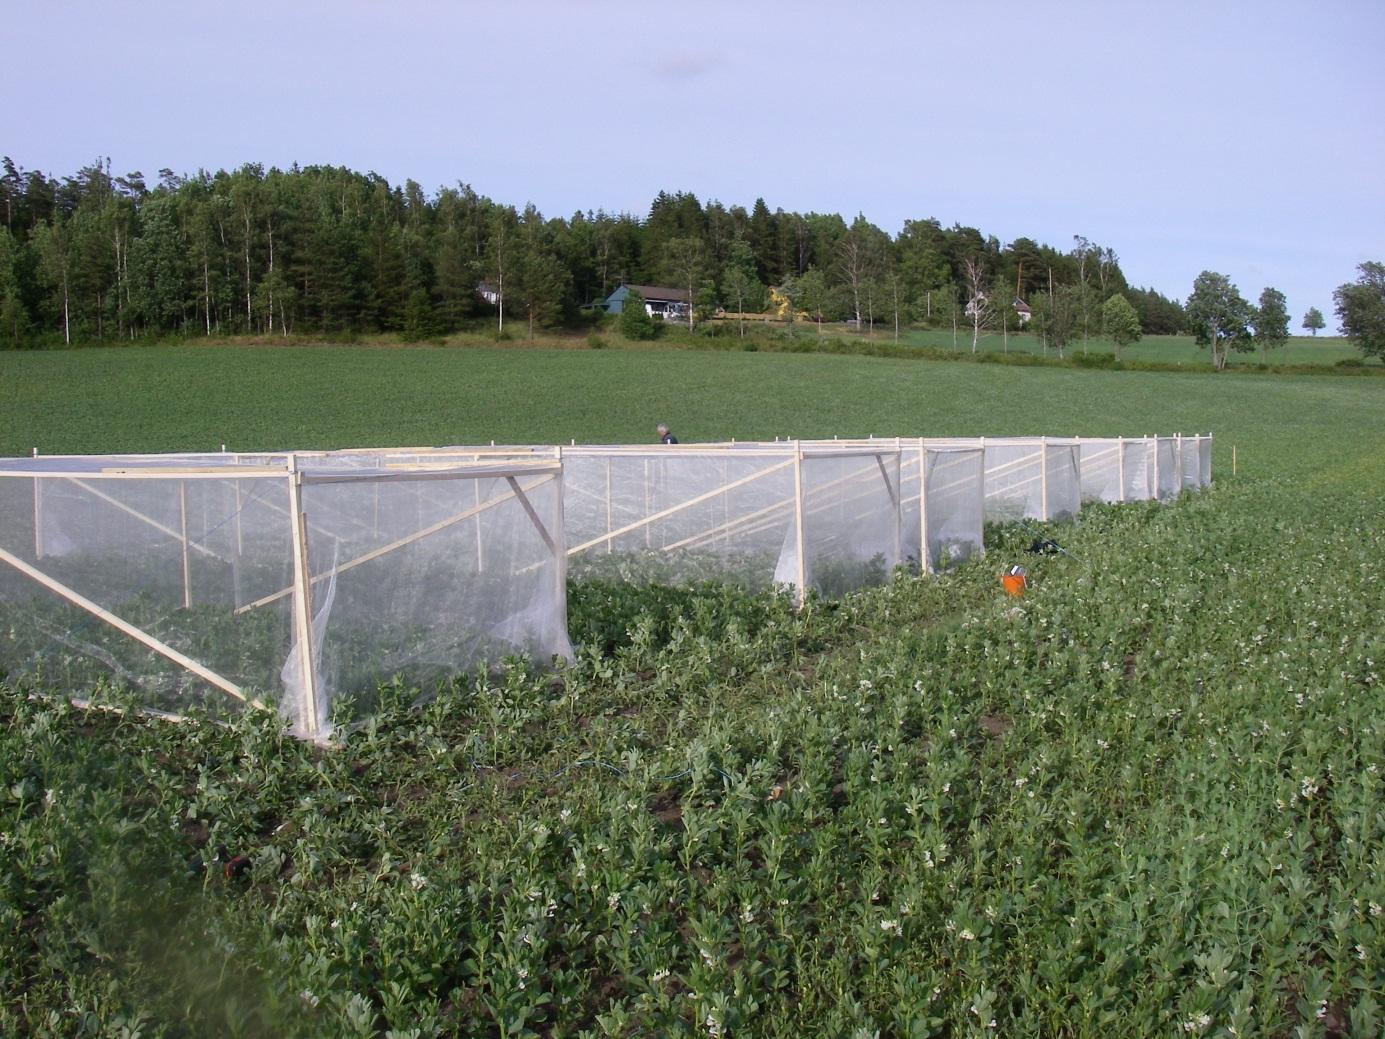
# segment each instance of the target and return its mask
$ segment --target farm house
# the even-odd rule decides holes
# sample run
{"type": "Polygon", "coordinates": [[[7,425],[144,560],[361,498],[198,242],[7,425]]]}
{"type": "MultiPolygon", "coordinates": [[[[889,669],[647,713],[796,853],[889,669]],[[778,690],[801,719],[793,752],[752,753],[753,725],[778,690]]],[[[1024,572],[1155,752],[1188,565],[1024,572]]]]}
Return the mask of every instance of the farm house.
{"type": "Polygon", "coordinates": [[[753,589],[787,588],[799,603],[811,592],[830,597],[884,581],[901,564],[933,573],[982,552],[985,522],[1073,517],[1085,501],[1165,500],[1210,482],[1211,436],[1135,438],[915,438],[648,446],[492,446],[246,455],[52,456],[0,460],[0,602],[11,622],[0,635],[0,671],[72,689],[112,683],[135,691],[143,708],[176,716],[195,708],[215,716],[250,704],[276,708],[301,738],[327,740],[343,701],[350,699],[354,720],[368,716],[378,683],[394,678],[424,690],[479,665],[517,654],[542,662],[571,657],[566,601],[568,577],[674,584],[721,581],[753,589]]]}

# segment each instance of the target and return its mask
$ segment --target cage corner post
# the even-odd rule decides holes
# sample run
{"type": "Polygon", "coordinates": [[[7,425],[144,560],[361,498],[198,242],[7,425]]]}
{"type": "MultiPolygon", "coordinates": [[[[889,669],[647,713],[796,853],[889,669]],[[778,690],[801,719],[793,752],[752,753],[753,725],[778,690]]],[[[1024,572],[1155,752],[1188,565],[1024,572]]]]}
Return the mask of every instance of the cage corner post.
{"type": "Polygon", "coordinates": [[[320,742],[318,674],[316,666],[313,627],[307,517],[303,509],[302,496],[303,473],[298,466],[296,455],[290,454],[288,460],[288,480],[294,580],[293,606],[295,639],[299,648],[298,661],[303,698],[296,706],[300,730],[305,737],[315,742],[320,742]]]}
{"type": "Polygon", "coordinates": [[[928,507],[928,462],[929,454],[923,438],[919,438],[920,500],[919,515],[920,557],[921,575],[929,575],[933,570],[928,534],[927,511],[928,507]]]}
{"type": "Polygon", "coordinates": [[[1040,436],[1041,467],[1040,478],[1041,499],[1040,508],[1042,522],[1047,522],[1050,518],[1048,484],[1049,455],[1046,436],[1040,436]]]}
{"type": "Polygon", "coordinates": [[[803,457],[801,441],[795,439],[793,447],[795,506],[795,543],[796,587],[794,598],[796,609],[801,609],[806,602],[807,584],[807,567],[805,553],[806,541],[804,527],[805,510],[802,473],[803,469],[803,457]]]}

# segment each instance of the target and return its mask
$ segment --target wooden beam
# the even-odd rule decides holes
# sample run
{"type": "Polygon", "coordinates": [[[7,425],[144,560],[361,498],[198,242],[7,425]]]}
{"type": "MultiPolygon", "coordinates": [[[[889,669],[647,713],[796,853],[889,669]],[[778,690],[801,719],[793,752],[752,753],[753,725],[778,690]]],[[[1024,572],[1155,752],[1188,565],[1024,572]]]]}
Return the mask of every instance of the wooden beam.
{"type": "Polygon", "coordinates": [[[239,686],[134,625],[128,622],[0,547],[0,559],[33,580],[74,605],[93,615],[162,656],[238,700],[260,708],[265,706],[261,701],[248,697],[239,686]]]}
{"type": "MultiPolygon", "coordinates": [[[[647,528],[655,522],[695,506],[726,492],[755,481],[796,464],[794,458],[790,458],[777,464],[761,470],[728,484],[719,486],[709,491],[592,539],[567,550],[569,556],[575,555],[602,542],[642,528],[647,528]]],[[[645,484],[648,488],[649,482],[646,478],[645,484]]]]}
{"type": "MultiPolygon", "coordinates": [[[[69,476],[65,479],[97,498],[111,505],[120,511],[164,534],[173,540],[185,543],[187,547],[209,557],[215,558],[223,562],[230,562],[214,551],[196,542],[188,542],[185,529],[181,533],[109,495],[82,479],[69,476]]],[[[185,524],[185,486],[180,481],[180,499],[185,524]]]]}
{"type": "MultiPolygon", "coordinates": [[[[364,564],[470,518],[498,505],[514,499],[515,495],[511,492],[487,500],[479,505],[469,508],[339,565],[327,572],[314,576],[311,580],[315,584],[364,564]]],[[[290,586],[238,608],[235,612],[240,614],[280,600],[293,593],[294,588],[290,586]]],[[[531,490],[555,476],[547,474],[529,484],[524,490],[531,490]]]]}

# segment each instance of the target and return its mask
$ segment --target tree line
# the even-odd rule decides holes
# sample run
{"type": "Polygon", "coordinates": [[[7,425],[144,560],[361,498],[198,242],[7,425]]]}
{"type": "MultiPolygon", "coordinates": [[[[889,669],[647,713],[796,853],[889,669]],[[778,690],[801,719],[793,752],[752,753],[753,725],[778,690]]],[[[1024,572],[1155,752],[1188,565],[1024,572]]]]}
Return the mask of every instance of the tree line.
{"type": "Polygon", "coordinates": [[[936,219],[909,220],[893,237],[862,216],[772,211],[762,197],[750,208],[700,200],[691,193],[659,193],[646,216],[589,211],[558,218],[488,199],[462,183],[429,193],[413,180],[395,186],[377,174],[325,166],[281,170],[254,165],[184,177],[164,168],[152,184],[140,173],[113,176],[109,160],[99,160],[64,178],[24,169],[6,157],[0,179],[0,343],[9,347],[178,335],[401,332],[409,339],[440,335],[490,318],[502,332],[507,318],[528,328],[570,325],[622,283],[681,286],[694,302],[689,319],[715,312],[762,313],[772,288],[815,320],[851,320],[861,329],[908,324],[1014,327],[1014,299],[1028,300],[1045,329],[1099,330],[1103,305],[1115,294],[1128,301],[1144,334],[1174,333],[1187,325],[1182,305],[1152,290],[1128,285],[1114,251],[1077,236],[1066,250],[1021,237],[1007,244],[967,226],[942,227],[936,219]]]}

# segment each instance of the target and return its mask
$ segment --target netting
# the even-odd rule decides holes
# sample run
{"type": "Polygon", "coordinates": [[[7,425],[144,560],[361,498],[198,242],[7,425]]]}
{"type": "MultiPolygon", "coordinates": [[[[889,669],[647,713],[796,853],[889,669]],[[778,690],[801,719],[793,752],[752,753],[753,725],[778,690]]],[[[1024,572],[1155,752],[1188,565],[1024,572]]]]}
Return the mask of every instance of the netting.
{"type": "Polygon", "coordinates": [[[712,580],[752,589],[785,588],[800,602],[810,590],[830,597],[886,580],[902,562],[934,572],[982,553],[985,521],[1072,517],[1083,501],[1164,500],[1211,482],[1211,437],[914,439],[642,447],[454,447],[255,455],[97,456],[0,460],[0,674],[32,677],[46,687],[79,690],[110,683],[132,690],[143,708],[180,715],[194,707],[219,716],[248,702],[277,708],[301,737],[327,738],[335,720],[368,717],[381,681],[395,678],[425,692],[459,673],[514,653],[542,662],[572,654],[566,629],[567,578],[688,584],[712,580]]]}
{"type": "Polygon", "coordinates": [[[142,706],[175,714],[197,706],[216,716],[246,701],[279,708],[300,736],[324,738],[338,701],[350,697],[358,716],[369,712],[378,681],[396,676],[423,689],[482,662],[515,653],[541,660],[568,655],[560,470],[556,463],[519,468],[478,465],[446,469],[370,468],[349,463],[296,465],[267,455],[254,465],[229,456],[169,461],[40,459],[5,462],[0,482],[0,572],[0,604],[12,619],[0,640],[0,667],[12,674],[34,673],[46,683],[77,689],[112,682],[137,691],[142,706]]]}

